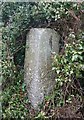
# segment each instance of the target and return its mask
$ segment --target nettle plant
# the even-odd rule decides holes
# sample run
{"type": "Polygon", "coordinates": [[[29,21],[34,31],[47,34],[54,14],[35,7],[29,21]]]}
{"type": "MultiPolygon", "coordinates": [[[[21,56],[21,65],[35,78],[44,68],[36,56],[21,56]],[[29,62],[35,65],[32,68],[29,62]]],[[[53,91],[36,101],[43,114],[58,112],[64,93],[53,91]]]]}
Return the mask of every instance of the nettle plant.
{"type": "MultiPolygon", "coordinates": [[[[84,33],[80,32],[76,37],[74,33],[70,33],[68,37],[68,43],[65,44],[65,47],[64,54],[56,55],[54,56],[54,60],[52,70],[55,70],[56,74],[56,80],[55,78],[56,84],[55,91],[56,91],[55,95],[58,107],[60,105],[62,105],[67,102],[70,103],[73,97],[77,97],[80,98],[80,96],[83,96],[83,92],[84,86],[83,87],[84,81],[83,83],[84,76],[83,74],[84,70],[84,66],[83,62],[84,58],[84,33]]],[[[82,101],[82,98],[81,99],[82,101]]]]}

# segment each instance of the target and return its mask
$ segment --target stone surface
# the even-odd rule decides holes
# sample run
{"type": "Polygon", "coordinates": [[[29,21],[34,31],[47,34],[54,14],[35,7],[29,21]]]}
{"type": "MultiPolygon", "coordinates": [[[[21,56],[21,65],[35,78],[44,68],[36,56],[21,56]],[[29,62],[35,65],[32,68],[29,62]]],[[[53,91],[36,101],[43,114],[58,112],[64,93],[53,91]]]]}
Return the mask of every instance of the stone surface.
{"type": "Polygon", "coordinates": [[[52,29],[48,28],[34,28],[30,30],[27,36],[26,44],[25,61],[25,67],[24,65],[25,73],[24,78],[27,85],[28,96],[31,103],[34,108],[34,109],[38,109],[38,105],[41,104],[44,98],[44,95],[48,95],[53,88],[54,86],[54,78],[55,76],[51,69],[52,69],[52,59],[53,53],[58,53],[59,51],[59,41],[60,37],[57,33],[57,32],[52,29]]]}

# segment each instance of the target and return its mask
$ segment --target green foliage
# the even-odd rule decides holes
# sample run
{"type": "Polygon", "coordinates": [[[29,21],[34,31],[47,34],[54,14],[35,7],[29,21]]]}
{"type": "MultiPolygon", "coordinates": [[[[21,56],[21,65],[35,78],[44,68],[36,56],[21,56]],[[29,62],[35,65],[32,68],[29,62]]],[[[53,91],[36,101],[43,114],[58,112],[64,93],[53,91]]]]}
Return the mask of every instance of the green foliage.
{"type": "Polygon", "coordinates": [[[22,73],[21,71],[17,77],[17,81],[10,86],[6,88],[5,89],[3,93],[3,97],[2,100],[3,98],[2,104],[3,102],[3,119],[8,119],[8,120],[12,118],[12,119],[16,119],[16,120],[20,119],[22,120],[27,119],[29,118],[28,113],[29,115],[29,111],[28,107],[29,103],[27,96],[27,92],[25,87],[25,83],[23,81],[23,72],[22,73]]]}
{"type": "MultiPolygon", "coordinates": [[[[56,72],[56,76],[55,80],[56,82],[55,87],[53,91],[50,96],[45,96],[45,100],[43,105],[43,109],[39,112],[37,116],[36,115],[37,120],[40,119],[50,119],[50,116],[52,120],[53,114],[57,114],[54,112],[58,106],[59,108],[65,105],[66,104],[72,104],[74,107],[73,103],[74,105],[73,101],[74,99],[83,103],[84,101],[83,95],[84,85],[84,66],[83,62],[84,58],[84,34],[82,31],[78,33],[76,37],[75,33],[70,33],[68,37],[68,41],[65,45],[65,47],[64,54],[56,55],[54,57],[52,66],[52,70],[56,72]],[[53,112],[49,112],[52,111],[54,111],[53,112]]],[[[64,108],[63,107],[62,112],[64,112],[64,108]]],[[[71,112],[69,111],[67,110],[67,112],[71,112]]]]}
{"type": "Polygon", "coordinates": [[[52,21],[56,21],[57,19],[65,17],[66,15],[69,16],[69,14],[68,10],[71,9],[72,9],[77,12],[78,11],[79,13],[79,11],[81,7],[82,6],[78,6],[77,3],[70,3],[72,2],[68,3],[61,2],[55,3],[56,2],[48,3],[41,2],[37,3],[4,3],[4,5],[2,10],[3,20],[5,24],[6,22],[6,26],[3,34],[3,39],[7,40],[7,38],[10,42],[10,50],[14,53],[18,46],[18,44],[14,44],[17,42],[16,39],[18,37],[21,35],[22,36],[24,32],[28,30],[30,27],[34,27],[34,25],[38,27],[40,24],[52,21]],[[8,19],[8,20],[5,19],[9,18],[8,19]]]}
{"type": "Polygon", "coordinates": [[[81,87],[83,83],[84,75],[83,77],[84,67],[83,61],[84,59],[84,38],[83,40],[84,33],[82,33],[82,32],[78,34],[77,39],[74,33],[70,33],[69,38],[68,36],[68,41],[70,42],[66,43],[65,47],[65,51],[64,55],[55,55],[54,59],[53,66],[52,70],[55,70],[56,72],[56,99],[58,98],[58,102],[64,101],[64,104],[67,100],[67,102],[71,102],[69,101],[73,95],[74,96],[75,96],[79,94],[80,95],[78,96],[83,95],[83,89],[81,87]],[[81,81],[79,80],[82,79],[81,81]]]}
{"type": "MultiPolygon", "coordinates": [[[[80,5],[76,3],[62,2],[58,2],[46,3],[42,2],[36,3],[28,3],[24,2],[20,3],[4,2],[2,8],[2,18],[4,25],[2,39],[3,37],[2,43],[3,41],[2,50],[2,64],[3,84],[3,119],[12,119],[16,120],[21,119],[30,119],[30,115],[28,110],[30,109],[29,104],[28,98],[27,97],[27,93],[25,89],[25,84],[23,81],[23,72],[22,68],[20,68],[20,72],[18,72],[17,67],[17,65],[24,65],[25,45],[26,34],[30,28],[35,27],[41,27],[41,24],[46,24],[46,28],[50,22],[57,22],[57,20],[62,19],[71,19],[69,12],[70,8],[71,10],[72,8],[77,16],[81,9],[82,10],[83,10],[84,4],[80,5]]],[[[66,44],[65,49],[65,54],[63,55],[56,55],[54,58],[53,66],[52,70],[55,70],[57,75],[56,80],[56,87],[51,96],[46,96],[45,100],[48,101],[52,101],[52,105],[49,104],[49,109],[53,108],[56,106],[54,105],[59,106],[64,105],[65,101],[71,102],[71,98],[76,95],[77,95],[78,91],[74,92],[75,90],[71,92],[69,92],[69,96],[65,89],[70,86],[70,90],[71,88],[70,84],[71,85],[73,86],[72,82],[74,81],[74,77],[78,82],[79,79],[83,77],[84,65],[83,66],[84,52],[84,42],[82,37],[84,36],[82,33],[77,36],[71,33],[69,36],[69,42],[66,44]],[[64,91],[66,92],[64,96],[64,91]],[[67,96],[66,100],[64,98],[67,96]],[[56,102],[57,103],[53,102],[55,100],[56,102]]],[[[42,111],[37,114],[35,118],[35,119],[39,120],[40,119],[44,119],[45,113],[47,112],[42,111]]],[[[80,82],[83,83],[83,80],[80,82]]]]}
{"type": "Polygon", "coordinates": [[[35,120],[41,120],[39,119],[44,120],[45,118],[45,112],[42,111],[40,112],[39,113],[35,118],[35,120]]]}

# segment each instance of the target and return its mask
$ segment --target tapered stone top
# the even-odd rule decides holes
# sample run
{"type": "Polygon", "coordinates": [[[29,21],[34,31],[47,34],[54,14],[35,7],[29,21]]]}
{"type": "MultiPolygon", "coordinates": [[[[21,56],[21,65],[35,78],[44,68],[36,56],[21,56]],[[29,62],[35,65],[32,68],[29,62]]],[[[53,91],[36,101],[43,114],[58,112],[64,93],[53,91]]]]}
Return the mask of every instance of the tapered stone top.
{"type": "Polygon", "coordinates": [[[53,88],[55,84],[55,75],[52,71],[52,59],[53,53],[56,54],[59,52],[59,41],[60,37],[56,31],[52,29],[48,28],[32,28],[27,35],[26,44],[25,61],[25,67],[24,65],[25,73],[24,78],[27,85],[28,96],[31,103],[35,110],[36,109],[37,111],[39,104],[41,104],[44,98],[44,95],[48,95],[51,91],[53,88]]]}

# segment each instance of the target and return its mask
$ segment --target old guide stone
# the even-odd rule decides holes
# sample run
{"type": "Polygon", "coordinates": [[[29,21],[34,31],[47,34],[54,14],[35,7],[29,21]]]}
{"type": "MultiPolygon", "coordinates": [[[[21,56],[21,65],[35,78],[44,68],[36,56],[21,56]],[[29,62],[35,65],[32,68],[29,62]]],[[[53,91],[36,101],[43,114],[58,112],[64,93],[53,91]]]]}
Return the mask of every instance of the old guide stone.
{"type": "Polygon", "coordinates": [[[34,28],[30,30],[27,36],[26,45],[25,61],[25,65],[24,67],[25,71],[25,75],[24,78],[27,85],[28,97],[32,105],[36,110],[38,109],[38,105],[41,104],[44,98],[44,95],[48,95],[53,88],[55,83],[54,78],[55,76],[51,69],[52,69],[52,57],[53,53],[58,53],[59,51],[59,40],[60,38],[58,34],[55,30],[48,28],[34,28]]]}

